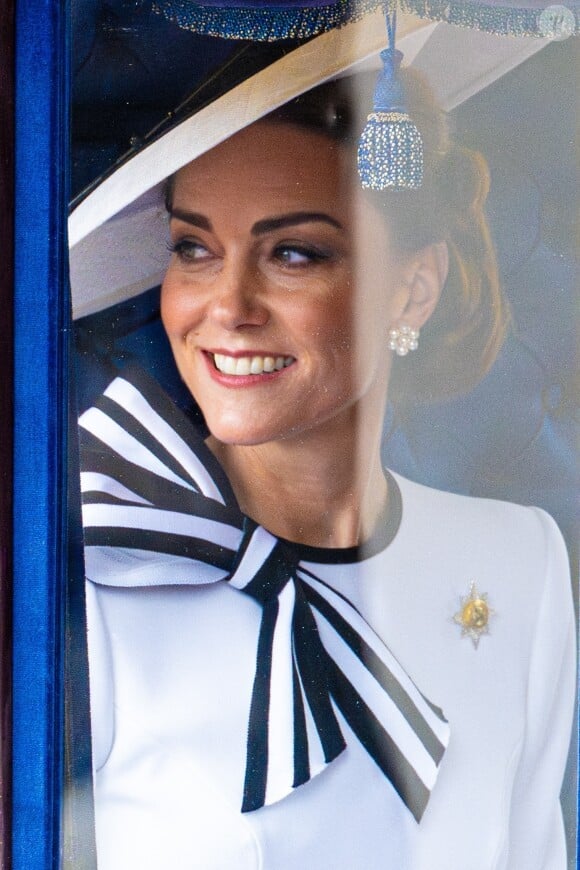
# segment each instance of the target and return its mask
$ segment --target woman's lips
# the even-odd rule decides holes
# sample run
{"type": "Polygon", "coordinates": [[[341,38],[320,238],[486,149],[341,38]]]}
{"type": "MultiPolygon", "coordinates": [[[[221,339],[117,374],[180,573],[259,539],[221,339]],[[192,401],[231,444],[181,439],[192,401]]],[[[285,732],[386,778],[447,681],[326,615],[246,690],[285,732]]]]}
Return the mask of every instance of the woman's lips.
{"type": "Polygon", "coordinates": [[[213,377],[223,383],[235,383],[240,385],[258,382],[276,377],[295,362],[295,357],[270,354],[260,354],[253,352],[240,354],[239,352],[234,355],[222,352],[212,351],[203,351],[213,377]]]}

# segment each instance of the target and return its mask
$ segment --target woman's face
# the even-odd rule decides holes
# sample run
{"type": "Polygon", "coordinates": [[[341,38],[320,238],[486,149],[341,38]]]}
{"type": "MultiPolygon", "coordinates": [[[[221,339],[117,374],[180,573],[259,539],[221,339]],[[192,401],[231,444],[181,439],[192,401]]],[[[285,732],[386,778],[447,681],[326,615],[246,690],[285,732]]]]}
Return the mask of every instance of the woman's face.
{"type": "Polygon", "coordinates": [[[390,362],[386,335],[404,307],[403,268],[391,251],[386,227],[352,183],[351,159],[344,148],[319,134],[286,125],[263,122],[254,124],[182,169],[175,178],[170,221],[172,256],[162,289],[162,318],[182,378],[201,407],[213,437],[226,444],[258,444],[353,425],[365,401],[381,415],[390,362]]]}

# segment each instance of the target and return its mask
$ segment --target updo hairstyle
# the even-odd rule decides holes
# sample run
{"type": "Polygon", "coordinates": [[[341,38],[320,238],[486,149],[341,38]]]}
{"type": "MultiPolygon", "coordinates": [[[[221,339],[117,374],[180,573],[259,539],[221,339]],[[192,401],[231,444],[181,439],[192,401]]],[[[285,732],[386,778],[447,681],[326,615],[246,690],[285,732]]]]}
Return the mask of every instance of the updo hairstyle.
{"type": "MultiPolygon", "coordinates": [[[[456,144],[451,139],[446,115],[438,106],[426,81],[414,70],[407,68],[400,73],[406,94],[409,113],[422,135],[424,151],[424,177],[422,187],[415,191],[366,192],[386,219],[391,237],[401,253],[411,254],[432,243],[446,242],[449,250],[449,274],[437,309],[421,331],[419,349],[402,359],[396,359],[389,391],[391,397],[399,402],[416,400],[430,401],[467,392],[481,379],[493,364],[504,338],[509,318],[507,306],[500,288],[495,254],[484,212],[484,205],[489,189],[489,174],[486,162],[481,154],[456,144]]],[[[357,112],[369,112],[376,74],[367,74],[326,83],[304,94],[270,114],[266,120],[295,124],[323,134],[355,149],[365,120],[357,112]]]]}

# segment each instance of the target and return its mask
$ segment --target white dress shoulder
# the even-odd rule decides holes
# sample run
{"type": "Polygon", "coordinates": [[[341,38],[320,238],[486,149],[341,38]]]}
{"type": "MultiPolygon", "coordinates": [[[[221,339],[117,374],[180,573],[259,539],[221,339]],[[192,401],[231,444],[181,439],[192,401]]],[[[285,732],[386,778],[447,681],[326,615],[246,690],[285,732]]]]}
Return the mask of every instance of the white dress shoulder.
{"type": "MultiPolygon", "coordinates": [[[[242,815],[236,795],[244,776],[249,697],[255,667],[261,608],[223,581],[205,585],[148,585],[130,589],[87,582],[88,627],[98,870],[485,870],[565,870],[567,864],[559,795],[569,743],[574,694],[575,633],[566,552],[555,524],[542,510],[442,493],[396,477],[403,510],[392,535],[367,552],[299,550],[300,564],[351,601],[386,644],[421,691],[446,714],[452,735],[424,816],[418,824],[368,754],[340,720],[348,747],[327,769],[276,803],[242,815]],[[490,608],[487,629],[475,644],[454,619],[473,583],[490,608]]],[[[155,565],[149,562],[142,569],[154,575],[155,565]]]]}

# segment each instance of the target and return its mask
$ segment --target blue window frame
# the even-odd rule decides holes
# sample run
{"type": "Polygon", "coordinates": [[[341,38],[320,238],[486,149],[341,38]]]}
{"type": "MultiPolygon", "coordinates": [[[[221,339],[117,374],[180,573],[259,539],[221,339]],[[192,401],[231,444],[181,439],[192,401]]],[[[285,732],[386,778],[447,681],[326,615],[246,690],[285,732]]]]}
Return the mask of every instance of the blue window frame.
{"type": "Polygon", "coordinates": [[[66,455],[68,304],[66,275],[67,155],[67,31],[68,3],[55,0],[17,0],[15,7],[15,126],[14,393],[14,482],[13,594],[12,865],[15,870],[47,870],[58,866],[60,847],[60,812],[63,734],[62,651],[62,624],[66,547],[66,455]]]}

